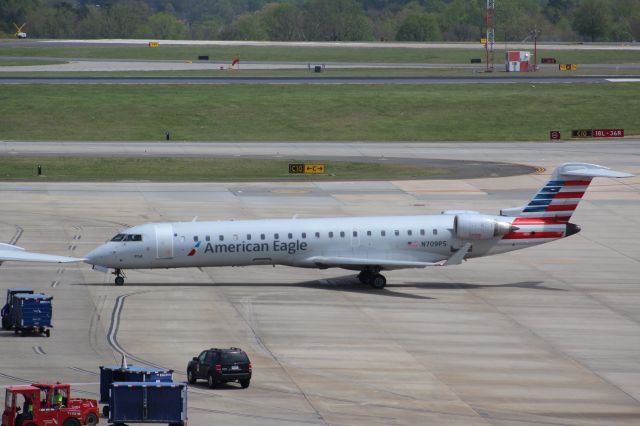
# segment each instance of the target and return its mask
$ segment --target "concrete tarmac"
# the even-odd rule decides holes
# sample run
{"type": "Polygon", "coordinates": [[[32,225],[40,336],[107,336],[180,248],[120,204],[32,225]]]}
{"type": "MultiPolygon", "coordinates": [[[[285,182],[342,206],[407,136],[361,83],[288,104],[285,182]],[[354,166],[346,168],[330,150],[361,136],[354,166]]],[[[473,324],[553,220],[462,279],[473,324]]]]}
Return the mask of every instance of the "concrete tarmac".
{"type": "MultiPolygon", "coordinates": [[[[621,180],[595,179],[572,220],[584,229],[575,236],[533,249],[469,261],[462,266],[389,272],[387,289],[375,292],[357,282],[351,272],[334,269],[324,271],[266,267],[128,271],[125,287],[114,287],[110,276],[90,270],[87,265],[34,265],[7,262],[0,267],[1,291],[10,287],[30,287],[54,295],[54,328],[51,337],[15,337],[12,332],[0,332],[0,385],[59,380],[73,383],[80,396],[98,397],[98,365],[119,363],[118,349],[129,353],[129,361],[175,368],[175,379],[183,381],[187,361],[205,347],[238,346],[250,353],[255,377],[246,391],[232,384],[211,391],[203,383],[189,388],[189,425],[234,424],[322,424],[634,425],[640,423],[640,251],[640,177],[621,180]],[[123,303],[120,315],[112,315],[118,299],[123,303]]],[[[444,209],[472,209],[490,213],[526,202],[556,164],[572,160],[597,162],[629,173],[640,173],[640,149],[635,142],[614,141],[574,144],[334,144],[287,145],[294,151],[352,153],[459,159],[490,159],[545,167],[546,172],[507,177],[432,181],[284,183],[0,183],[0,241],[19,239],[17,244],[36,251],[81,256],[128,225],[153,221],[283,217],[302,217],[437,213],[444,209]]],[[[285,148],[286,144],[238,144],[226,147],[252,155],[285,148]]]]}

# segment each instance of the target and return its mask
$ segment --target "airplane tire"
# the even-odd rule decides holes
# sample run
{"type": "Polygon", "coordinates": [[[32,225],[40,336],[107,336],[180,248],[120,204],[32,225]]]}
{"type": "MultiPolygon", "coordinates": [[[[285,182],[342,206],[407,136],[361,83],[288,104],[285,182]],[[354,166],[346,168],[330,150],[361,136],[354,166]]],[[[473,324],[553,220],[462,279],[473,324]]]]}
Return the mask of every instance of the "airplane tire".
{"type": "Polygon", "coordinates": [[[386,279],[383,275],[379,274],[377,274],[372,277],[370,281],[370,285],[375,289],[383,289],[386,285],[386,279]]]}
{"type": "Polygon", "coordinates": [[[120,276],[119,276],[115,278],[115,284],[118,286],[120,286],[124,285],[125,279],[124,281],[124,277],[120,276]]]}

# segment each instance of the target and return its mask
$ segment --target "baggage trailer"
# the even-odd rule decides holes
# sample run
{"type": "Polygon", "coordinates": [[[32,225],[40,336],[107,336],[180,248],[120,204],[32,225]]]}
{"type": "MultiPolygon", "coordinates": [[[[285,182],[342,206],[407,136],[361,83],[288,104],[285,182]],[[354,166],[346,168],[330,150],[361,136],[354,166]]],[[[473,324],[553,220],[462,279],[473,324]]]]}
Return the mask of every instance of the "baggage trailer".
{"type": "MultiPolygon", "coordinates": [[[[123,359],[123,365],[114,365],[100,366],[100,398],[99,402],[102,404],[109,404],[110,400],[109,392],[111,385],[115,382],[166,382],[171,383],[173,380],[172,374],[174,370],[148,367],[141,367],[130,364],[126,364],[123,359]]],[[[109,418],[109,405],[105,405],[102,410],[104,416],[109,418]]]]}
{"type": "Polygon", "coordinates": [[[124,426],[126,422],[137,423],[165,423],[171,426],[187,426],[187,383],[153,382],[114,382],[110,388],[109,405],[110,409],[108,421],[116,426],[124,426]]]}
{"type": "Polygon", "coordinates": [[[99,420],[98,404],[96,400],[70,397],[70,384],[37,384],[6,387],[4,410],[2,414],[2,426],[43,426],[50,425],[73,426],[87,425],[92,426],[98,424],[99,420]]]}
{"type": "Polygon", "coordinates": [[[15,334],[21,333],[23,336],[29,333],[44,334],[48,337],[50,336],[50,329],[52,326],[52,296],[41,294],[27,294],[19,293],[14,296],[14,303],[12,312],[13,320],[13,326],[15,334]]]}
{"type": "Polygon", "coordinates": [[[2,319],[2,328],[6,330],[12,330],[14,321],[13,316],[14,296],[17,294],[33,294],[35,290],[24,288],[12,288],[7,290],[6,302],[1,311],[0,312],[2,319]]]}

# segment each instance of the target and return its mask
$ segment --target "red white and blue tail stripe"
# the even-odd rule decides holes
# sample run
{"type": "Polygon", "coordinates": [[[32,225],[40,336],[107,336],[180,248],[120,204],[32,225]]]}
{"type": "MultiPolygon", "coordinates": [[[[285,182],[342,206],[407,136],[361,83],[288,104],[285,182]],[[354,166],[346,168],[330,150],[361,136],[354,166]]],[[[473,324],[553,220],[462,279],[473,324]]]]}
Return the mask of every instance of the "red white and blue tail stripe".
{"type": "Polygon", "coordinates": [[[545,219],[550,219],[554,222],[568,223],[570,218],[591,182],[592,178],[571,178],[565,179],[550,180],[538,192],[522,211],[519,218],[545,219]]]}
{"type": "Polygon", "coordinates": [[[614,171],[602,166],[584,163],[566,163],[559,166],[552,174],[549,180],[524,207],[502,210],[500,215],[515,217],[512,223],[518,230],[504,235],[503,240],[532,240],[531,243],[540,243],[572,235],[580,231],[580,227],[568,222],[594,177],[609,177],[616,178],[634,176],[626,173],[614,171]]]}

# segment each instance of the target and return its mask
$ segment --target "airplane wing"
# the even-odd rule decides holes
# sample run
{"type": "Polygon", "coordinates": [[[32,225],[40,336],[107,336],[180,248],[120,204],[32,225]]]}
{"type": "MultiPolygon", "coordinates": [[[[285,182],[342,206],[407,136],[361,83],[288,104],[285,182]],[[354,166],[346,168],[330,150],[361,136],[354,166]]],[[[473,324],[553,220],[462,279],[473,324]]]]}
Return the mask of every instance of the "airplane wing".
{"type": "Polygon", "coordinates": [[[378,259],[353,258],[345,257],[332,257],[316,256],[306,259],[310,262],[315,264],[320,268],[338,267],[346,269],[359,269],[365,266],[378,266],[388,270],[392,269],[415,268],[424,268],[430,266],[439,266],[443,265],[443,262],[421,262],[400,260],[378,259]]]}
{"type": "Polygon", "coordinates": [[[27,251],[23,248],[7,244],[0,243],[0,263],[7,261],[41,262],[52,263],[70,263],[83,261],[83,259],[70,257],[53,255],[31,252],[27,251]]]}
{"type": "Polygon", "coordinates": [[[438,262],[422,262],[401,260],[352,258],[344,257],[328,257],[318,256],[312,257],[306,260],[322,269],[332,267],[338,267],[346,269],[360,269],[366,266],[377,266],[387,270],[395,269],[414,268],[423,268],[431,266],[443,266],[460,265],[471,248],[471,243],[468,242],[456,251],[448,258],[438,262]]]}

